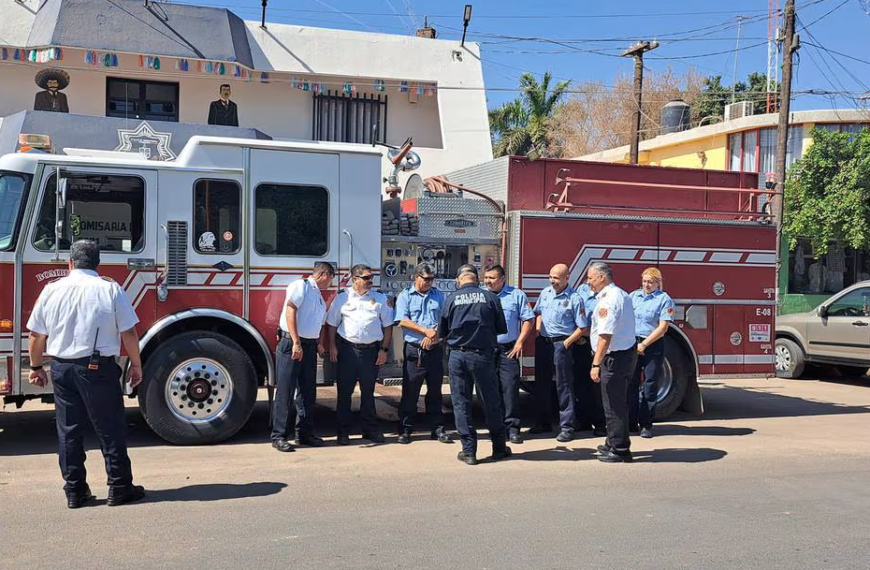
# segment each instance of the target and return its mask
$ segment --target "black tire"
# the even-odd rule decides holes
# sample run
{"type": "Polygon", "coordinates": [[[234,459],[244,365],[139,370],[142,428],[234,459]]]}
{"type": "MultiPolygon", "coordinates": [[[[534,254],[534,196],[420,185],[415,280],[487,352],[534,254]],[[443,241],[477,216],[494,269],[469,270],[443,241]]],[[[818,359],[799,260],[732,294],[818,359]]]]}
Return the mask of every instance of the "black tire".
{"type": "Polygon", "coordinates": [[[845,366],[839,365],[836,367],[842,376],[853,377],[861,377],[867,375],[868,371],[868,367],[856,366],[845,366]]]}
{"type": "Polygon", "coordinates": [[[775,342],[775,347],[774,352],[775,360],[776,376],[781,378],[792,379],[800,378],[803,374],[806,366],[805,357],[803,351],[798,344],[791,340],[786,338],[777,338],[775,342]]]}
{"type": "Polygon", "coordinates": [[[257,399],[257,385],[255,369],[247,355],[239,345],[224,335],[207,332],[194,331],[180,334],[162,343],[145,361],[143,373],[144,380],[138,391],[139,406],[148,424],[157,435],[171,443],[179,445],[193,445],[217,443],[234,435],[249,419],[257,399]],[[213,378],[207,373],[200,379],[198,363],[212,371],[213,378]],[[211,398],[212,394],[225,396],[214,402],[211,398]],[[207,414],[204,419],[194,418],[190,415],[207,414]],[[184,362],[195,365],[179,368],[184,362]],[[178,383],[170,385],[178,377],[178,383]]]}
{"type": "Polygon", "coordinates": [[[656,407],[655,420],[660,421],[666,419],[676,412],[682,403],[691,380],[692,370],[688,356],[682,348],[682,344],[672,338],[666,337],[665,354],[662,375],[659,381],[659,389],[656,407]]]}

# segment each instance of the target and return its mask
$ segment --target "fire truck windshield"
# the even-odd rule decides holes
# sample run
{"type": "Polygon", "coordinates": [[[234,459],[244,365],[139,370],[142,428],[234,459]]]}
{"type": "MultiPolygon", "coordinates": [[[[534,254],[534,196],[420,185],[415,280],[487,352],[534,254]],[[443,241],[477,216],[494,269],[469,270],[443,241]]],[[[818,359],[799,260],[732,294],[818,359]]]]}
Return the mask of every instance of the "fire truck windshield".
{"type": "Polygon", "coordinates": [[[30,176],[25,174],[6,172],[0,172],[0,251],[12,249],[16,241],[15,236],[21,217],[21,213],[30,184],[30,176]]]}

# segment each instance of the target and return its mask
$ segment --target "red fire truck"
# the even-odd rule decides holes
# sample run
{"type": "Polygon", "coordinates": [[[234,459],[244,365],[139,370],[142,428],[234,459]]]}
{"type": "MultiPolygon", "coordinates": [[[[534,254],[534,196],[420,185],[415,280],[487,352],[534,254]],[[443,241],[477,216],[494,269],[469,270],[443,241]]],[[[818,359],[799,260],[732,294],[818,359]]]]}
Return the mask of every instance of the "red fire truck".
{"type": "MultiPolygon", "coordinates": [[[[602,259],[614,264],[616,280],[628,290],[639,284],[641,270],[648,265],[662,266],[667,289],[679,304],[677,323],[670,330],[666,378],[660,393],[663,416],[682,405],[699,412],[698,374],[764,374],[772,371],[771,333],[774,303],[774,233],[757,207],[754,175],[558,161],[505,158],[428,182],[412,176],[402,199],[381,200],[382,150],[352,145],[192,137],[174,162],[154,162],[136,155],[67,149],[65,154],[17,153],[0,157],[0,396],[17,405],[32,397],[50,401],[51,392],[27,383],[26,321],[43,285],[66,274],[66,250],[74,239],[96,239],[103,251],[101,272],[124,286],[138,313],[145,381],[135,393],[146,422],[160,437],[177,444],[217,442],[233,435],[250,417],[260,386],[273,385],[275,332],[286,286],[320,261],[331,261],[343,276],[355,262],[372,265],[384,291],[394,293],[407,284],[417,262],[430,261],[439,270],[440,286],[449,291],[456,266],[469,261],[482,268],[504,259],[511,279],[535,298],[554,262],[568,262],[575,286],[591,260],[602,259]]],[[[387,191],[396,194],[398,172],[415,168],[421,161],[406,148],[390,153],[394,168],[387,191]]],[[[395,376],[396,362],[382,370],[383,377],[395,376]]],[[[522,356],[529,372],[532,347],[522,356]]],[[[326,362],[322,378],[332,375],[326,362]]]]}

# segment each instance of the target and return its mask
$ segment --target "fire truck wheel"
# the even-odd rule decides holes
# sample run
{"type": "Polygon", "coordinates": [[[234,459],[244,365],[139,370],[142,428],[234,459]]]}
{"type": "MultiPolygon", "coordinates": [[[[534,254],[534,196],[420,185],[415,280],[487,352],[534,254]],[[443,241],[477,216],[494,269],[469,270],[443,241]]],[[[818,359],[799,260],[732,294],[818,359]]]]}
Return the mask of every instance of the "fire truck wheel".
{"type": "Polygon", "coordinates": [[[231,437],[247,422],[256,401],[257,385],[254,367],[245,352],[232,340],[220,334],[197,331],[180,334],[161,344],[146,360],[143,372],[144,380],[138,395],[140,408],[148,424],[155,433],[171,443],[181,445],[216,443],[231,437]]]}
{"type": "Polygon", "coordinates": [[[671,416],[680,406],[685,396],[690,378],[690,366],[688,358],[680,344],[671,339],[665,344],[665,357],[659,381],[655,416],[657,420],[663,420],[671,416]]]}
{"type": "Polygon", "coordinates": [[[793,379],[800,378],[804,371],[805,367],[805,361],[803,351],[796,343],[789,339],[783,338],[777,338],[775,342],[775,367],[776,375],[781,378],[789,378],[793,379]]]}

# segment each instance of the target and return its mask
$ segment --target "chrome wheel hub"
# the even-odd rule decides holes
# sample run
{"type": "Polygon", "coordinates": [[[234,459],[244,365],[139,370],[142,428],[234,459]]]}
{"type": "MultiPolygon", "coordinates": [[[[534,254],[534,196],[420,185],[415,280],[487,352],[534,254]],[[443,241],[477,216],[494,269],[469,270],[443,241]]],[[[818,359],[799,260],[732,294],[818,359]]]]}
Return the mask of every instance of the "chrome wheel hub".
{"type": "Polygon", "coordinates": [[[225,413],[232,399],[233,389],[232,378],[224,367],[216,361],[204,358],[186,360],[173,370],[166,385],[166,400],[173,413],[180,419],[188,423],[202,423],[211,421],[225,413]]]}
{"type": "Polygon", "coordinates": [[[790,369],[792,362],[790,351],[784,346],[776,346],[775,351],[775,367],[777,371],[786,371],[790,369]]]}

